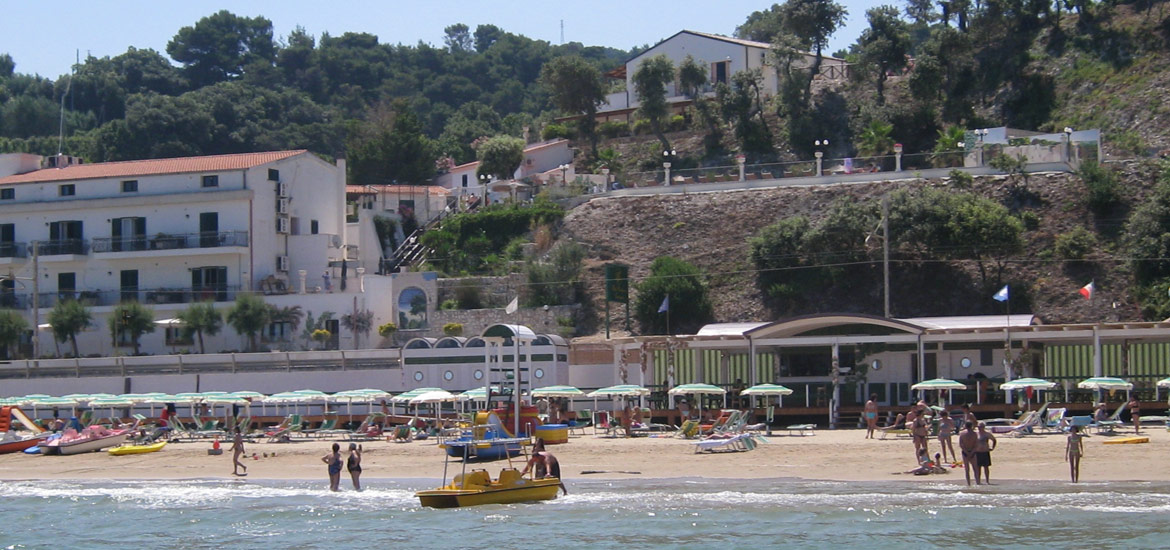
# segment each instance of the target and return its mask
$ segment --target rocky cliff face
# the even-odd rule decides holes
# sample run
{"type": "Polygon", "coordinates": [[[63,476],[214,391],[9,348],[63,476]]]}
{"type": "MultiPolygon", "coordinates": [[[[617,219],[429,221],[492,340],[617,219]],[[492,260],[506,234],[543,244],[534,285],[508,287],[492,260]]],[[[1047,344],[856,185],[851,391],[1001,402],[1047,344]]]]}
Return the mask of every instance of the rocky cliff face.
{"type": "MultiPolygon", "coordinates": [[[[1077,174],[1061,173],[1032,174],[1027,178],[997,176],[977,178],[969,190],[1006,205],[1018,214],[1031,211],[1038,222],[1025,233],[1025,252],[1002,263],[984,282],[974,262],[933,260],[891,264],[891,309],[894,317],[988,314],[1004,313],[1004,305],[991,299],[991,294],[1005,282],[1013,285],[1013,312],[1034,312],[1047,322],[1090,322],[1140,319],[1140,312],[1130,292],[1131,273],[1119,245],[1128,212],[1146,197],[1158,173],[1154,162],[1126,162],[1110,164],[1121,173],[1124,205],[1100,219],[1087,210],[1083,185],[1077,174]],[[1079,263],[1060,260],[1051,252],[1056,237],[1078,226],[1086,227],[1100,239],[1100,247],[1079,263]],[[1076,290],[1093,280],[1098,292],[1092,303],[1082,298],[1076,290]],[[1020,201],[1021,189],[1026,190],[1027,200],[1020,201]]],[[[783,311],[770,310],[756,281],[755,266],[750,262],[747,239],[765,226],[787,216],[804,215],[815,223],[838,197],[877,202],[883,194],[898,188],[947,187],[950,181],[909,179],[884,182],[645,197],[598,198],[576,208],[565,217],[562,235],[589,247],[587,286],[594,312],[604,311],[602,264],[612,261],[629,264],[635,281],[645,277],[654,258],[665,254],[686,260],[705,271],[718,322],[766,321],[797,314],[839,312],[882,314],[882,278],[880,261],[871,266],[872,282],[856,288],[835,288],[810,300],[811,306],[783,311]]],[[[600,323],[600,312],[593,319],[600,323]]]]}

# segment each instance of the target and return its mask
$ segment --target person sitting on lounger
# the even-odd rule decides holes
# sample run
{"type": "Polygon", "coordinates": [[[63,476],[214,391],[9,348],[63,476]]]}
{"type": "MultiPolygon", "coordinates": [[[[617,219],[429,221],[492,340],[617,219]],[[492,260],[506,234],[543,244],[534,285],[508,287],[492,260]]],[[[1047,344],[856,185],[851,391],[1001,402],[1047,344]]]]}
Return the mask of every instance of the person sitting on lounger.
{"type": "Polygon", "coordinates": [[[884,427],[876,428],[883,431],[887,431],[897,429],[903,429],[905,425],[905,417],[902,413],[898,413],[895,418],[893,422],[889,425],[884,427]]]}

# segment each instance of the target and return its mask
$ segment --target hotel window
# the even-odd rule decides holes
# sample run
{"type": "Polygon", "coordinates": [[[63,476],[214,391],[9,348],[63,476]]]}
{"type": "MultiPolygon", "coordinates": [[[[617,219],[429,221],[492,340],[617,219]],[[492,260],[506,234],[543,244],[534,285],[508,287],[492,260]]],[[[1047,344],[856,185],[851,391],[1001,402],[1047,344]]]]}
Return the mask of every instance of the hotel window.
{"type": "Polygon", "coordinates": [[[136,193],[138,190],[138,180],[125,180],[121,182],[121,191],[124,193],[136,193]]]}
{"type": "Polygon", "coordinates": [[[75,196],[75,184],[64,184],[59,186],[59,196],[75,196]]]}
{"type": "Polygon", "coordinates": [[[279,170],[275,169],[268,169],[268,180],[276,182],[280,181],[279,170]]]}
{"type": "Polygon", "coordinates": [[[206,175],[202,177],[202,187],[206,188],[213,187],[219,187],[218,175],[206,175]]]}
{"type": "Polygon", "coordinates": [[[310,233],[315,235],[319,233],[319,220],[310,220],[310,233]]]}
{"type": "Polygon", "coordinates": [[[0,189],[0,200],[13,200],[15,197],[15,189],[11,188],[6,188],[4,189],[0,189]]]}
{"type": "Polygon", "coordinates": [[[987,366],[992,365],[993,361],[993,350],[990,348],[981,348],[980,351],[980,366],[987,366]]]}
{"type": "Polygon", "coordinates": [[[712,73],[712,83],[727,83],[730,70],[730,61],[711,63],[712,73]]]}

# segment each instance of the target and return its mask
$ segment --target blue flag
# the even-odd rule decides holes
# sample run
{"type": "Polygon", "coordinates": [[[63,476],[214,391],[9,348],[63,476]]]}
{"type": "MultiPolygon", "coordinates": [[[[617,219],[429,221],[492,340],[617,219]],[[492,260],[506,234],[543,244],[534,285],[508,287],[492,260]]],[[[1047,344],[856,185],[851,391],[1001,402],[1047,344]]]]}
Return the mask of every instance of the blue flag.
{"type": "Polygon", "coordinates": [[[1009,298],[1009,289],[1008,285],[1006,285],[993,295],[993,298],[998,301],[1003,302],[1007,301],[1009,298]]]}
{"type": "Polygon", "coordinates": [[[665,297],[658,310],[658,313],[668,312],[669,308],[669,293],[665,297]]]}

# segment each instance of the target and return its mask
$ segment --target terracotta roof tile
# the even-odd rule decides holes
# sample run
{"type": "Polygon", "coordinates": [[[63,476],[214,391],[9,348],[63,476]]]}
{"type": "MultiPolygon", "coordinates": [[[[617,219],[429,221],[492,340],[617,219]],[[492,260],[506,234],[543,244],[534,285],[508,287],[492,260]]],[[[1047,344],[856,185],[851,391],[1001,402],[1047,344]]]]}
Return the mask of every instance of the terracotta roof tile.
{"type": "Polygon", "coordinates": [[[304,154],[306,150],[281,151],[235,154],[114,162],[73,165],[62,168],[48,168],[22,174],[0,178],[0,185],[109,178],[116,178],[199,172],[216,172],[242,170],[304,154]]]}

